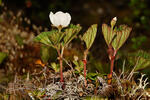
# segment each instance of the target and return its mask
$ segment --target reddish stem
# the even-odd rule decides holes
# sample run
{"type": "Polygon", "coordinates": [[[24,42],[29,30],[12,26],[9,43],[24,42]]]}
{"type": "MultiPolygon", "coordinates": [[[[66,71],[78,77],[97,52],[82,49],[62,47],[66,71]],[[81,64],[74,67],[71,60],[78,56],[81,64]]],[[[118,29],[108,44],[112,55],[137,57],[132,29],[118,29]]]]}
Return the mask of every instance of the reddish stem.
{"type": "Polygon", "coordinates": [[[115,57],[113,55],[110,61],[111,61],[111,62],[110,75],[112,75],[114,64],[115,57]]]}
{"type": "Polygon", "coordinates": [[[63,70],[62,72],[63,66],[63,61],[62,60],[63,56],[63,52],[64,48],[62,48],[61,54],[59,49],[57,49],[57,50],[59,57],[60,69],[60,82],[64,82],[63,77],[63,70]]]}
{"type": "Polygon", "coordinates": [[[110,74],[108,76],[108,84],[111,84],[113,71],[115,58],[116,56],[117,50],[114,50],[114,49],[110,47],[109,49],[109,53],[108,51],[109,55],[111,64],[110,67],[110,74]]]}
{"type": "Polygon", "coordinates": [[[83,60],[84,68],[84,73],[85,83],[85,87],[87,85],[86,78],[86,68],[87,60],[85,59],[83,60]]]}
{"type": "Polygon", "coordinates": [[[84,55],[84,59],[82,60],[84,65],[84,75],[85,81],[84,82],[85,86],[87,86],[86,75],[86,68],[87,60],[86,60],[88,52],[88,48],[86,51],[85,49],[84,55]]]}
{"type": "Polygon", "coordinates": [[[60,79],[61,77],[60,82],[64,82],[63,77],[62,67],[63,68],[62,62],[62,58],[61,57],[59,61],[60,63],[60,79]]]}

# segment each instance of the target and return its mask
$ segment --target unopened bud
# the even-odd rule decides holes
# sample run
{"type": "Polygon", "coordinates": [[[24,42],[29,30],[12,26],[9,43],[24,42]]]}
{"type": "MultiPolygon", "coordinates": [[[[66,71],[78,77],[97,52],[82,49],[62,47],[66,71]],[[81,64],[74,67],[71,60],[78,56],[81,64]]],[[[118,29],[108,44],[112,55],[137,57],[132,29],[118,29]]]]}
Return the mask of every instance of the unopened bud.
{"type": "Polygon", "coordinates": [[[111,21],[111,27],[113,28],[115,26],[117,19],[117,17],[114,17],[111,21]]]}
{"type": "Polygon", "coordinates": [[[78,61],[79,57],[78,59],[78,56],[74,56],[74,60],[77,61],[78,61]]]}
{"type": "Polygon", "coordinates": [[[117,17],[114,17],[113,20],[116,21],[117,21],[117,17]]]}

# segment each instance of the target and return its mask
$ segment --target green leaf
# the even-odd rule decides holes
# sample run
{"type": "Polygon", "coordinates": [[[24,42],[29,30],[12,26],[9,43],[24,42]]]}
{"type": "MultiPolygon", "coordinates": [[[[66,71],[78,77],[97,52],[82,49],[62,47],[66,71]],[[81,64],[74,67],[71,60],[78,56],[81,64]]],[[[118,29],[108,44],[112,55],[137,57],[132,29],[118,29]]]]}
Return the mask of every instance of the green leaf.
{"type": "Polygon", "coordinates": [[[118,30],[114,30],[114,31],[116,35],[116,36],[112,42],[112,45],[115,50],[118,50],[125,42],[129,36],[130,32],[131,32],[132,28],[128,27],[125,25],[120,25],[119,29],[118,30]]]}
{"type": "Polygon", "coordinates": [[[71,25],[70,28],[65,29],[65,35],[64,40],[64,44],[67,45],[74,39],[81,29],[81,26],[79,25],[71,25]]]}
{"type": "Polygon", "coordinates": [[[150,60],[147,60],[143,58],[140,58],[138,64],[135,69],[135,71],[144,69],[148,67],[150,67],[150,60]]]}
{"type": "Polygon", "coordinates": [[[92,25],[88,30],[87,30],[83,36],[83,39],[86,44],[87,49],[89,49],[92,45],[96,36],[97,30],[97,24],[92,25]]]}
{"type": "Polygon", "coordinates": [[[106,25],[108,24],[103,24],[102,27],[102,32],[105,40],[108,46],[111,44],[115,35],[115,31],[114,33],[110,26],[106,25]]]}
{"type": "Polygon", "coordinates": [[[52,62],[50,67],[56,72],[59,72],[60,71],[60,67],[59,64],[57,64],[53,62],[53,64],[52,62]]]}
{"type": "Polygon", "coordinates": [[[145,59],[150,60],[150,54],[144,51],[141,50],[137,53],[136,54],[137,57],[141,57],[145,59]]]}
{"type": "Polygon", "coordinates": [[[88,73],[87,76],[87,78],[91,79],[91,80],[95,81],[98,75],[98,73],[88,73]]]}
{"type": "Polygon", "coordinates": [[[131,64],[134,65],[137,61],[138,60],[138,63],[135,69],[135,71],[140,70],[147,68],[147,67],[150,67],[150,54],[144,51],[142,51],[140,50],[138,53],[137,52],[129,55],[129,60],[131,64]],[[138,59],[139,59],[139,60],[138,59]]]}
{"type": "Polygon", "coordinates": [[[42,46],[41,44],[40,52],[40,56],[42,60],[42,62],[47,63],[48,61],[51,62],[56,60],[57,58],[57,52],[55,48],[48,46],[47,46],[43,44],[42,46]]]}
{"type": "Polygon", "coordinates": [[[49,38],[49,37],[53,32],[54,31],[50,31],[46,32],[43,32],[34,38],[35,43],[36,42],[39,42],[44,44],[47,45],[52,46],[52,44],[49,38]]]}
{"type": "Polygon", "coordinates": [[[41,48],[40,52],[42,61],[45,63],[49,60],[50,56],[50,52],[48,51],[50,51],[50,47],[48,46],[43,45],[41,48]]]}
{"type": "Polygon", "coordinates": [[[82,61],[73,61],[73,62],[75,65],[75,69],[78,73],[82,73],[80,72],[83,71],[83,67],[84,65],[82,61]]]}
{"type": "Polygon", "coordinates": [[[4,60],[5,59],[6,59],[8,55],[7,53],[1,52],[0,53],[0,65],[4,60]]]}
{"type": "Polygon", "coordinates": [[[56,29],[50,36],[49,34],[49,38],[52,43],[52,45],[56,46],[60,44],[62,40],[63,36],[64,38],[64,33],[60,32],[59,33],[56,29]]]}
{"type": "Polygon", "coordinates": [[[59,45],[64,35],[63,33],[58,32],[58,30],[51,30],[53,31],[43,32],[33,39],[37,42],[40,42],[46,45],[51,46],[53,47],[58,45],[58,43],[59,45]]]}

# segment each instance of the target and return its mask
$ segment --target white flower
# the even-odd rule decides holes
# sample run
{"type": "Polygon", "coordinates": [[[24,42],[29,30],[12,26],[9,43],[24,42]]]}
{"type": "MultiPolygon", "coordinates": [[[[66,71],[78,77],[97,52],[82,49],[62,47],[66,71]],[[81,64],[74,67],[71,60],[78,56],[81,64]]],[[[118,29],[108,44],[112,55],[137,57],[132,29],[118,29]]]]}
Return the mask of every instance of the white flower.
{"type": "Polygon", "coordinates": [[[54,26],[58,28],[59,27],[63,27],[61,28],[66,27],[70,24],[71,18],[71,17],[69,13],[64,13],[60,11],[56,12],[54,15],[51,11],[49,15],[50,19],[50,20],[53,25],[54,26]]]}
{"type": "Polygon", "coordinates": [[[116,21],[117,21],[117,17],[114,17],[113,20],[116,21]]]}

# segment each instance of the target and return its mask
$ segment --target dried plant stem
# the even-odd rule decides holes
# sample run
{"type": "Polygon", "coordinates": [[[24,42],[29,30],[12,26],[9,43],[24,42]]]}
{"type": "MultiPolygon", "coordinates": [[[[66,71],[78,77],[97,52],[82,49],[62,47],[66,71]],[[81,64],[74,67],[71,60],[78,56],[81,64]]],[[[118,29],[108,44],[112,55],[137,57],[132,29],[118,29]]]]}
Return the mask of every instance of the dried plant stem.
{"type": "Polygon", "coordinates": [[[140,57],[138,57],[136,63],[134,67],[128,76],[127,79],[127,80],[131,81],[130,80],[135,72],[134,73],[135,69],[139,63],[140,57]]]}
{"type": "Polygon", "coordinates": [[[85,81],[84,82],[85,86],[87,86],[86,73],[86,69],[87,59],[88,49],[84,51],[84,57],[82,61],[83,61],[84,67],[84,75],[85,81]]]}
{"type": "Polygon", "coordinates": [[[71,63],[70,63],[65,59],[63,57],[63,59],[66,63],[71,69],[71,70],[73,74],[75,78],[76,76],[74,72],[74,70],[71,63]]]}

